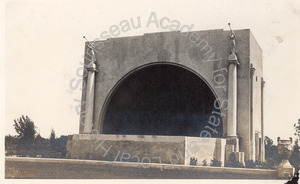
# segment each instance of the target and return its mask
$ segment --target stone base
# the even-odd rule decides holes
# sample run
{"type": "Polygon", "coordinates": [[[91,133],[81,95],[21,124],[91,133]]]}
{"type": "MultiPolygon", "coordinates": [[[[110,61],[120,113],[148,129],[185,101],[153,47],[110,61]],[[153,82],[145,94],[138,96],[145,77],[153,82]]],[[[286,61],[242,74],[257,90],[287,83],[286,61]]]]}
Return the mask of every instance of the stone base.
{"type": "Polygon", "coordinates": [[[191,165],[190,162],[190,158],[196,158],[198,162],[196,164],[200,166],[203,165],[203,161],[205,160],[207,164],[207,166],[210,166],[211,162],[211,160],[216,159],[222,162],[221,166],[223,167],[225,162],[225,149],[226,141],[225,139],[215,138],[209,138],[189,137],[185,137],[185,153],[186,157],[185,161],[185,165],[191,165]]]}
{"type": "Polygon", "coordinates": [[[287,179],[293,177],[295,172],[295,168],[293,168],[288,160],[282,160],[282,161],[278,167],[277,168],[277,174],[279,178],[282,178],[287,179]]]}
{"type": "Polygon", "coordinates": [[[228,161],[231,153],[234,153],[235,156],[237,161],[241,163],[245,166],[244,156],[244,152],[235,152],[234,149],[234,145],[226,145],[225,148],[225,166],[228,166],[228,161]]]}
{"type": "Polygon", "coordinates": [[[149,135],[145,136],[139,135],[120,135],[98,134],[90,135],[92,134],[77,134],[68,136],[67,151],[67,158],[79,159],[113,161],[130,162],[137,162],[146,164],[153,163],[177,164],[184,165],[190,165],[190,161],[192,157],[197,159],[197,165],[202,165],[204,159],[206,161],[209,166],[211,160],[215,158],[224,164],[225,160],[225,148],[226,140],[221,138],[207,138],[195,137],[173,136],[153,136],[149,135]]]}
{"type": "Polygon", "coordinates": [[[231,153],[234,152],[234,145],[226,145],[225,148],[225,166],[229,165],[228,164],[228,161],[231,153]]]}
{"type": "Polygon", "coordinates": [[[236,137],[228,137],[226,138],[225,155],[225,161],[226,159],[225,166],[228,164],[228,161],[231,153],[234,153],[237,161],[241,163],[245,166],[244,156],[244,152],[239,152],[239,139],[236,137]]]}
{"type": "Polygon", "coordinates": [[[239,139],[236,137],[227,137],[226,140],[226,145],[233,145],[234,147],[234,152],[239,152],[239,139]]]}
{"type": "Polygon", "coordinates": [[[236,160],[242,164],[243,164],[244,167],[245,165],[244,156],[244,152],[234,152],[236,159],[236,160]]]}

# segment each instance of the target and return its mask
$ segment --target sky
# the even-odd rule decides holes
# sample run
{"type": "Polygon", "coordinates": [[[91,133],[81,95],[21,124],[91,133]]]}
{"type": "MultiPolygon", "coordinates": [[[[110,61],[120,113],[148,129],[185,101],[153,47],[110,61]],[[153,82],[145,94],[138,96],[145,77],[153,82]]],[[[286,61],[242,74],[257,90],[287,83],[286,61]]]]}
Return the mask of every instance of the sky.
{"type": "Polygon", "coordinates": [[[187,25],[194,24],[193,31],[199,30],[220,29],[228,30],[228,22],[230,22],[233,29],[250,29],[263,51],[263,62],[264,78],[266,82],[265,91],[265,135],[275,139],[279,136],[286,139],[294,134],[293,124],[300,118],[300,98],[299,94],[300,88],[300,52],[298,44],[300,43],[300,1],[251,1],[181,1],[175,0],[171,1],[138,1],[128,0],[120,2],[114,1],[92,1],[88,0],[62,1],[14,1],[6,1],[5,6],[4,62],[1,62],[2,77],[4,93],[2,93],[5,100],[3,106],[5,134],[16,134],[13,126],[14,120],[23,115],[28,115],[34,122],[39,133],[44,137],[49,137],[52,127],[55,131],[57,136],[79,133],[79,118],[75,108],[78,104],[77,99],[81,99],[81,91],[70,89],[70,82],[74,77],[77,81],[80,77],[76,73],[83,59],[85,41],[83,36],[90,40],[96,39],[104,31],[108,31],[111,26],[119,23],[123,20],[140,17],[142,24],[141,28],[121,33],[119,37],[141,35],[148,33],[168,31],[154,26],[145,27],[151,12],[155,12],[158,18],[167,17],[187,25]]]}

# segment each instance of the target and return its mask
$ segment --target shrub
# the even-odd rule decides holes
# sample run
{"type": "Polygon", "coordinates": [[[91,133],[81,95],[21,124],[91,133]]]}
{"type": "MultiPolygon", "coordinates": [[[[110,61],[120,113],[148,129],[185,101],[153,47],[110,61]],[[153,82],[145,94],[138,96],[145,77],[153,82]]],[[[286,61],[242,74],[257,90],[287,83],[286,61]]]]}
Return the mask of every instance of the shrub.
{"type": "Polygon", "coordinates": [[[263,169],[276,169],[278,165],[277,162],[271,159],[268,159],[268,160],[264,162],[256,161],[255,162],[252,160],[246,161],[245,163],[245,167],[248,168],[263,169]]]}
{"type": "Polygon", "coordinates": [[[295,145],[294,145],[292,154],[289,160],[291,164],[292,166],[293,164],[293,167],[297,168],[298,166],[299,164],[300,166],[300,160],[298,156],[299,153],[297,152],[300,152],[300,149],[299,142],[297,139],[295,142],[295,145]]]}
{"type": "Polygon", "coordinates": [[[245,162],[245,167],[248,168],[255,168],[257,166],[255,162],[253,160],[249,160],[245,162]]]}
{"type": "Polygon", "coordinates": [[[211,160],[211,162],[210,166],[215,167],[221,167],[222,163],[222,162],[217,160],[217,158],[216,160],[215,158],[211,160]]]}
{"type": "Polygon", "coordinates": [[[203,159],[202,166],[207,166],[207,162],[208,161],[204,160],[203,159]]]}
{"type": "Polygon", "coordinates": [[[236,159],[236,157],[234,153],[231,153],[229,157],[228,164],[227,166],[230,167],[243,168],[244,167],[242,163],[238,162],[236,159]]]}
{"type": "Polygon", "coordinates": [[[197,159],[195,157],[191,157],[190,160],[190,165],[197,165],[197,159]]]}
{"type": "Polygon", "coordinates": [[[278,165],[277,161],[272,159],[270,159],[266,160],[266,161],[262,163],[261,168],[264,169],[276,169],[278,165]]]}

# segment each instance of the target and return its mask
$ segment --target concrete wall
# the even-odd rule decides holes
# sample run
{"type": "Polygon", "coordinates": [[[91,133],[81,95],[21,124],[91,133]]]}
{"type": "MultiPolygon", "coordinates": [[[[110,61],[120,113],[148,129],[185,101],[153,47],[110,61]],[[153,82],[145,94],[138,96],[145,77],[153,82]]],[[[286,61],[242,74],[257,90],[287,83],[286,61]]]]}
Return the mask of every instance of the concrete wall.
{"type": "Polygon", "coordinates": [[[185,140],[186,140],[185,147],[185,154],[187,158],[185,161],[185,165],[190,165],[190,158],[193,157],[197,159],[198,161],[198,165],[202,165],[204,159],[205,160],[206,160],[208,165],[210,165],[212,159],[217,159],[217,160],[222,162],[222,166],[224,166],[225,160],[225,151],[226,139],[214,138],[209,138],[205,139],[205,138],[190,137],[186,137],[185,140]]]}
{"type": "Polygon", "coordinates": [[[67,147],[67,158],[84,159],[93,159],[97,160],[118,161],[133,162],[152,163],[166,163],[170,164],[172,162],[178,164],[184,164],[184,159],[183,159],[185,151],[185,137],[177,136],[149,136],[127,135],[111,135],[97,134],[93,135],[83,134],[69,136],[67,147]],[[176,155],[179,159],[177,162],[176,155]]]}
{"type": "Polygon", "coordinates": [[[127,135],[116,135],[96,134],[92,135],[84,134],[70,135],[67,144],[67,158],[74,159],[85,159],[96,160],[117,161],[129,162],[154,163],[176,164],[185,165],[190,165],[190,158],[193,157],[198,160],[198,165],[202,165],[202,161],[206,160],[209,166],[211,160],[215,158],[225,164],[225,151],[226,139],[214,138],[206,138],[174,136],[149,136],[127,135]]]}

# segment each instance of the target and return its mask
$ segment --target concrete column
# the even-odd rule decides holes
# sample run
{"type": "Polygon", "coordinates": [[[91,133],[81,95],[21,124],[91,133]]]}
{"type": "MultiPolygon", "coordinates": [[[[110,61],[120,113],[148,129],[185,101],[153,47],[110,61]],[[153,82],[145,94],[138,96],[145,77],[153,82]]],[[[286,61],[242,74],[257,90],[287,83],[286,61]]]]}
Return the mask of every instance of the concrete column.
{"type": "Polygon", "coordinates": [[[261,143],[261,162],[264,162],[265,160],[265,151],[264,136],[264,90],[265,82],[262,77],[261,80],[261,137],[262,135],[261,140],[262,140],[261,143]]]}
{"type": "Polygon", "coordinates": [[[234,152],[234,145],[225,145],[225,166],[228,166],[228,162],[229,160],[230,154],[234,152]]]}
{"type": "Polygon", "coordinates": [[[253,161],[256,160],[255,157],[255,145],[254,134],[255,134],[253,126],[253,102],[254,104],[253,97],[253,89],[254,77],[256,69],[252,66],[254,65],[252,63],[250,66],[250,154],[248,158],[253,161]]]}
{"type": "Polygon", "coordinates": [[[93,120],[94,102],[94,96],[95,78],[95,72],[97,72],[95,63],[96,59],[95,53],[92,47],[92,45],[88,45],[90,46],[91,57],[91,62],[88,64],[86,68],[88,72],[87,80],[86,97],[85,116],[85,121],[84,126],[83,133],[92,133],[92,130],[94,125],[93,120]]]}
{"type": "Polygon", "coordinates": [[[92,132],[93,124],[93,118],[94,100],[94,96],[95,72],[90,70],[88,72],[87,86],[86,101],[86,108],[84,129],[84,133],[90,133],[92,132]]]}
{"type": "Polygon", "coordinates": [[[260,133],[259,132],[255,132],[255,155],[256,161],[260,161],[261,150],[260,152],[259,148],[260,147],[259,144],[260,133]]]}
{"type": "Polygon", "coordinates": [[[236,137],[237,135],[237,65],[239,64],[237,58],[235,54],[230,54],[228,58],[229,63],[228,78],[228,101],[227,120],[227,137],[236,137]]]}

